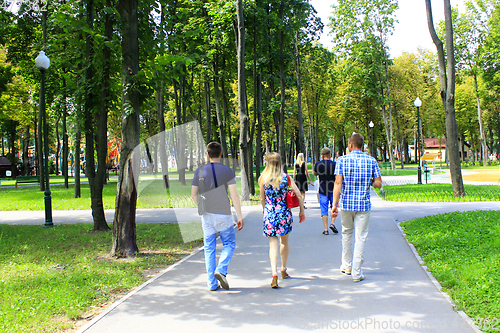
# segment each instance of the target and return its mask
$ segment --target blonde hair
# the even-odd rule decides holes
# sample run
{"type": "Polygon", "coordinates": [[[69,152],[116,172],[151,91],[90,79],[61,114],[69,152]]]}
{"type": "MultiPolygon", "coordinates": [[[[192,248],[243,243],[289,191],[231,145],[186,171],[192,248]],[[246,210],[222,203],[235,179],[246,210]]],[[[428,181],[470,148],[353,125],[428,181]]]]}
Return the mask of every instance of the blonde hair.
{"type": "Polygon", "coordinates": [[[281,157],[278,153],[274,152],[272,153],[268,153],[265,157],[266,162],[266,166],[264,170],[259,179],[259,185],[267,184],[271,184],[277,186],[280,184],[282,176],[282,166],[281,157]]]}
{"type": "Polygon", "coordinates": [[[299,153],[297,156],[295,164],[299,165],[300,167],[304,161],[304,155],[303,153],[299,153]]]}

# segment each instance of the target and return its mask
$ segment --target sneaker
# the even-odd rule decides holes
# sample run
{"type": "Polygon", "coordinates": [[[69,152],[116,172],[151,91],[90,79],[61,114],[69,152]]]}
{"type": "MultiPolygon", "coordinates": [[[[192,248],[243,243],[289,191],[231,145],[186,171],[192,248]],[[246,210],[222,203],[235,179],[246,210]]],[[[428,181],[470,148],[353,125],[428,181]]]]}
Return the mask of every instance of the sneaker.
{"type": "Polygon", "coordinates": [[[218,285],[214,288],[210,289],[210,291],[215,291],[219,289],[219,285],[218,285]]]}
{"type": "Polygon", "coordinates": [[[278,288],[278,276],[276,275],[274,275],[272,279],[271,286],[271,287],[275,289],[278,288]]]}
{"type": "Polygon", "coordinates": [[[331,229],[333,233],[337,234],[338,232],[338,231],[334,224],[332,224],[330,225],[330,229],[331,229]]]}
{"type": "Polygon", "coordinates": [[[343,273],[347,275],[351,275],[351,269],[347,269],[343,268],[342,270],[341,268],[341,273],[343,273]]]}
{"type": "Polygon", "coordinates": [[[222,288],[226,290],[229,290],[229,285],[227,281],[226,276],[218,272],[215,272],[214,277],[219,281],[222,288]]]}
{"type": "Polygon", "coordinates": [[[286,268],[285,270],[281,270],[281,273],[282,279],[285,279],[291,276],[288,274],[286,268]]]}
{"type": "Polygon", "coordinates": [[[358,278],[353,279],[353,283],[354,281],[356,283],[361,281],[364,280],[364,276],[362,275],[358,278]]]}

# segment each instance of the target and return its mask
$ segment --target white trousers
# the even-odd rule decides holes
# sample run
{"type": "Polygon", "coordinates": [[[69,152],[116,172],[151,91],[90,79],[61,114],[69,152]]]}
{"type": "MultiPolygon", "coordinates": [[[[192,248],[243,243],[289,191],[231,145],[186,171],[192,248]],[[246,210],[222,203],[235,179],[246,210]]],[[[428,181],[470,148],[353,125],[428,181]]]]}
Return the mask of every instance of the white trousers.
{"type": "Polygon", "coordinates": [[[341,210],[340,213],[342,228],[342,262],[341,269],[351,269],[352,279],[359,279],[362,275],[361,266],[364,260],[364,249],[369,227],[369,221],[370,211],[365,211],[361,212],[355,211],[349,211],[341,210]],[[353,251],[352,238],[353,230],[355,231],[354,254],[353,251]]]}

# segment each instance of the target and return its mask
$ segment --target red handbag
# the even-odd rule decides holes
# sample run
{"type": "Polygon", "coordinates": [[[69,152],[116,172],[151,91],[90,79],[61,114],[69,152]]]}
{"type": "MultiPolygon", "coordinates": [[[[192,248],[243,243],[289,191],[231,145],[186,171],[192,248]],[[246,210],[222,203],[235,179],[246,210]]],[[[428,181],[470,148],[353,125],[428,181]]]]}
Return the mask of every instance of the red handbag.
{"type": "Polygon", "coordinates": [[[288,208],[294,208],[299,206],[300,204],[300,202],[298,198],[293,190],[291,190],[290,185],[291,180],[289,176],[287,175],[288,186],[286,198],[288,208]]]}

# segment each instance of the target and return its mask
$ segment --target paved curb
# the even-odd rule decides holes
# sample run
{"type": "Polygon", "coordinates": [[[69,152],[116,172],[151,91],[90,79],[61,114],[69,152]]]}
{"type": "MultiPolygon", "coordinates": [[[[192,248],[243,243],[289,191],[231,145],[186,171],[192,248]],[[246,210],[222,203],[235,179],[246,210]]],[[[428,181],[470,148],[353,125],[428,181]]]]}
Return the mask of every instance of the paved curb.
{"type": "Polygon", "coordinates": [[[136,294],[144,288],[152,283],[161,277],[168,272],[197,254],[203,249],[203,245],[190,254],[172,265],[169,266],[161,272],[133,290],[125,296],[121,298],[108,307],[105,311],[101,312],[97,317],[95,317],[89,322],[75,332],[76,333],[84,333],[108,314],[128,299],[136,294]]]}
{"type": "Polygon", "coordinates": [[[482,332],[474,322],[464,311],[460,311],[456,310],[456,305],[448,294],[444,292],[442,287],[435,277],[432,274],[421,257],[418,253],[414,245],[410,243],[404,230],[400,224],[406,221],[396,222],[392,216],[391,218],[397,226],[406,242],[411,250],[413,254],[431,281],[444,298],[448,301],[451,306],[464,320],[470,327],[475,332],[480,333],[482,332]]]}

